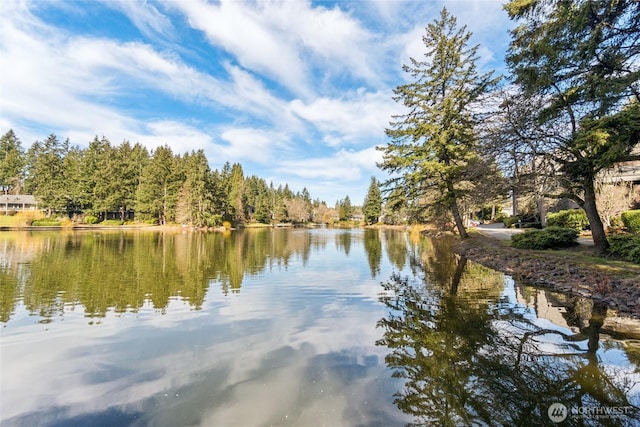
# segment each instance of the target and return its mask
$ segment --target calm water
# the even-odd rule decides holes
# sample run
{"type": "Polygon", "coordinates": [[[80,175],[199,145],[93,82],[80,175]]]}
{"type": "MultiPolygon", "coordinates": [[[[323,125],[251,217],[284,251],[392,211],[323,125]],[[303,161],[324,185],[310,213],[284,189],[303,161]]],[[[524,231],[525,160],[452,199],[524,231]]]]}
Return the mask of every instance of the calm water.
{"type": "Polygon", "coordinates": [[[309,426],[495,425],[637,425],[640,401],[640,347],[630,332],[637,327],[586,301],[517,285],[509,278],[453,255],[450,241],[423,239],[399,231],[327,230],[247,230],[225,234],[133,231],[23,232],[0,232],[1,426],[257,426],[280,425],[309,426]],[[553,417],[565,416],[561,424],[552,423],[548,408],[555,403],[553,417]]]}

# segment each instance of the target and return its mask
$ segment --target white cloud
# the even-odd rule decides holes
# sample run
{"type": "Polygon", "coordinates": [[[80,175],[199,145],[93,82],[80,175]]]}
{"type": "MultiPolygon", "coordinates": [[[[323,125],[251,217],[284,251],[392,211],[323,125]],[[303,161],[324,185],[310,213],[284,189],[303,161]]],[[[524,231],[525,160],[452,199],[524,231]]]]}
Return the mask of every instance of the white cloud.
{"type": "Polygon", "coordinates": [[[358,151],[341,149],[331,156],[318,158],[311,158],[295,160],[289,160],[281,162],[280,167],[281,172],[309,179],[338,179],[342,181],[353,181],[361,179],[364,171],[372,171],[376,170],[376,163],[382,160],[380,152],[375,149],[375,146],[358,151]]]}
{"type": "MultiPolygon", "coordinates": [[[[21,128],[19,124],[36,120],[51,126],[45,133],[54,132],[70,137],[73,143],[87,144],[97,132],[117,141],[122,139],[139,140],[152,147],[176,140],[176,149],[198,147],[209,137],[187,125],[179,125],[173,117],[156,117],[152,119],[139,119],[110,105],[123,96],[135,96],[148,89],[168,94],[178,102],[201,105],[214,110],[225,107],[295,128],[297,120],[287,112],[286,105],[273,96],[259,81],[237,67],[229,65],[225,68],[231,81],[225,81],[199,71],[185,64],[174,54],[155,51],[151,46],[138,42],[122,43],[112,40],[65,35],[45,25],[23,8],[16,7],[3,20],[1,65],[3,70],[2,95],[0,102],[6,127],[21,128]],[[159,124],[174,123],[166,136],[159,134],[159,124]],[[194,138],[198,143],[179,143],[194,138]]],[[[26,142],[46,136],[36,135],[24,125],[25,129],[15,129],[26,142]]]]}
{"type": "Polygon", "coordinates": [[[149,148],[156,148],[166,144],[170,146],[175,153],[179,154],[201,149],[206,149],[210,144],[212,140],[211,136],[195,128],[176,121],[166,120],[150,122],[145,126],[142,133],[136,137],[144,145],[149,148]]]}
{"type": "Polygon", "coordinates": [[[111,7],[124,13],[139,30],[145,35],[150,38],[160,36],[167,38],[173,38],[174,34],[174,29],[169,19],[164,15],[152,4],[146,1],[128,0],[120,0],[116,1],[110,0],[103,0],[106,6],[111,7]]]}
{"type": "MultiPolygon", "coordinates": [[[[369,82],[379,82],[384,65],[376,59],[381,52],[376,36],[363,26],[352,16],[338,8],[314,7],[306,1],[268,1],[249,2],[223,1],[218,4],[212,4],[201,1],[188,1],[173,4],[185,14],[192,26],[204,32],[213,46],[220,46],[233,55],[241,66],[255,73],[264,73],[279,84],[291,90],[295,96],[308,100],[317,88],[312,86],[310,76],[317,71],[322,77],[314,83],[321,86],[323,80],[341,79],[348,75],[369,82]]],[[[322,90],[331,90],[329,85],[322,90]]]]}
{"type": "Polygon", "coordinates": [[[216,151],[216,156],[238,161],[245,160],[249,160],[259,164],[271,164],[277,156],[276,150],[286,150],[288,142],[288,137],[281,133],[252,128],[230,128],[222,132],[221,138],[229,143],[227,146],[218,145],[216,151]]]}
{"type": "Polygon", "coordinates": [[[324,142],[333,147],[349,143],[360,142],[364,140],[370,144],[372,140],[377,141],[384,137],[384,130],[392,115],[398,110],[393,100],[391,91],[387,92],[367,93],[360,90],[341,99],[333,98],[318,98],[307,104],[295,99],[291,104],[291,109],[293,113],[310,122],[319,130],[325,134],[324,142]]]}
{"type": "Polygon", "coordinates": [[[264,15],[251,4],[246,2],[224,1],[219,4],[212,4],[200,1],[187,1],[173,4],[184,13],[192,26],[204,32],[213,45],[222,47],[234,55],[241,66],[254,71],[266,73],[283,85],[296,93],[306,96],[310,95],[307,89],[307,69],[297,52],[293,44],[287,36],[265,19],[264,15]]]}
{"type": "Polygon", "coordinates": [[[261,4],[270,20],[275,23],[287,37],[298,41],[301,50],[314,56],[311,60],[321,60],[323,69],[330,69],[335,72],[352,74],[370,81],[379,81],[375,66],[378,62],[370,60],[377,55],[374,44],[377,37],[365,28],[352,16],[337,7],[330,9],[323,7],[312,7],[308,2],[286,1],[274,2],[265,2],[261,4]]]}

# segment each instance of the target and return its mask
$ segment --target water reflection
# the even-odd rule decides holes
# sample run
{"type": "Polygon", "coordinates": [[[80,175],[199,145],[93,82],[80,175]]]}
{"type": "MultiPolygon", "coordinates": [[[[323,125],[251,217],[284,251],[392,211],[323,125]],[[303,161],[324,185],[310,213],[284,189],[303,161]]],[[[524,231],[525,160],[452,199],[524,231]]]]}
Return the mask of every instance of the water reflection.
{"type": "Polygon", "coordinates": [[[330,240],[334,241],[337,249],[349,257],[354,242],[362,243],[373,279],[380,273],[383,239],[395,265],[402,268],[408,245],[402,233],[390,233],[377,230],[357,231],[337,231],[335,236],[329,233],[313,233],[303,230],[258,229],[228,234],[211,233],[130,231],[102,232],[4,232],[0,246],[0,278],[1,294],[0,321],[7,322],[15,310],[16,302],[21,301],[30,313],[39,316],[41,322],[45,323],[56,317],[60,317],[73,306],[82,306],[86,317],[104,317],[109,310],[119,313],[139,311],[146,303],[163,312],[175,297],[189,303],[194,310],[200,309],[210,286],[217,287],[225,295],[239,292],[246,277],[258,276],[275,267],[286,269],[293,259],[306,263],[313,251],[323,251],[330,240]]]}
{"type": "Polygon", "coordinates": [[[559,327],[535,316],[535,312],[517,301],[513,282],[494,271],[469,262],[453,254],[446,239],[425,241],[413,264],[424,266],[423,276],[402,276],[394,273],[383,285],[384,293],[380,300],[388,307],[388,315],[380,320],[378,326],[384,330],[384,337],[376,343],[392,349],[385,361],[396,377],[404,379],[404,387],[396,393],[395,403],[402,411],[415,417],[414,425],[458,426],[463,425],[555,425],[548,416],[548,408],[555,403],[563,403],[569,411],[563,425],[637,425],[640,390],[638,374],[623,356],[611,361],[611,355],[599,351],[600,333],[607,311],[602,307],[593,305],[588,323],[576,333],[559,327]],[[583,412],[601,408],[618,408],[615,416],[595,418],[583,412]]]}
{"type": "Polygon", "coordinates": [[[392,230],[383,230],[382,235],[385,242],[386,254],[389,260],[398,271],[403,271],[407,261],[408,247],[405,233],[392,230]]]}
{"type": "Polygon", "coordinates": [[[119,314],[126,311],[135,312],[146,303],[164,311],[173,297],[186,301],[195,309],[200,309],[210,283],[218,286],[223,294],[238,293],[246,276],[260,275],[264,270],[279,266],[286,268],[293,256],[307,262],[312,247],[321,247],[326,244],[321,237],[314,240],[310,233],[279,230],[256,230],[233,235],[165,232],[33,232],[3,233],[0,249],[0,276],[2,304],[0,310],[0,321],[7,322],[15,310],[15,305],[20,299],[29,312],[38,315],[43,323],[63,314],[67,307],[81,305],[87,317],[103,317],[110,309],[119,314]]]}
{"type": "Polygon", "coordinates": [[[379,274],[382,257],[382,243],[379,231],[372,229],[366,229],[364,237],[364,247],[366,252],[370,270],[371,270],[371,277],[374,278],[379,274]]]}
{"type": "Polygon", "coordinates": [[[225,236],[221,234],[130,232],[0,234],[7,249],[0,254],[1,270],[14,281],[2,300],[10,302],[1,331],[2,398],[0,402],[0,424],[10,426],[130,425],[135,426],[235,426],[276,425],[403,426],[408,418],[389,399],[397,385],[383,361],[386,350],[373,344],[382,335],[375,325],[384,308],[378,303],[379,279],[372,278],[372,263],[376,275],[388,276],[393,269],[379,246],[384,244],[383,233],[336,230],[246,230],[225,236]]]}
{"type": "MultiPolygon", "coordinates": [[[[227,235],[173,232],[0,233],[2,390],[1,425],[169,425],[286,425],[399,426],[411,422],[429,425],[545,425],[547,404],[558,398],[567,405],[637,405],[638,393],[630,348],[604,336],[613,328],[610,314],[586,302],[516,285],[502,275],[455,256],[449,239],[429,240],[389,230],[248,230],[227,235]],[[383,304],[378,298],[384,281],[383,304]]],[[[635,412],[623,419],[604,420],[613,425],[629,423],[635,412]]]]}

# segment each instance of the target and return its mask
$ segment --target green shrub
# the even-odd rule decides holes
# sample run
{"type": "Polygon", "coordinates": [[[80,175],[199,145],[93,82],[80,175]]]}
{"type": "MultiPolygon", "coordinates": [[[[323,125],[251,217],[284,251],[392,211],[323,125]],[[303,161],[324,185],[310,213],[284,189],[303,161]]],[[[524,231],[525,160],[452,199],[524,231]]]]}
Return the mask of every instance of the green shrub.
{"type": "Polygon", "coordinates": [[[503,218],[503,222],[506,228],[510,228],[514,226],[514,224],[518,222],[518,217],[516,216],[509,216],[511,217],[507,217],[503,218]]]}
{"type": "Polygon", "coordinates": [[[500,222],[504,222],[508,218],[506,214],[503,212],[497,213],[494,219],[494,222],[498,223],[500,222]]]}
{"type": "Polygon", "coordinates": [[[553,226],[567,228],[572,228],[578,231],[589,229],[589,222],[586,213],[581,209],[570,209],[557,212],[558,213],[549,213],[546,218],[547,224],[549,226],[553,226]]]}
{"type": "Polygon", "coordinates": [[[123,223],[123,221],[114,219],[109,219],[111,220],[105,220],[101,222],[101,225],[104,226],[121,226],[123,223]]]}
{"type": "Polygon", "coordinates": [[[536,223],[537,221],[535,217],[528,215],[515,215],[517,216],[512,216],[504,218],[503,222],[506,228],[519,227],[525,228],[527,224],[532,223],[536,223]]]}
{"type": "Polygon", "coordinates": [[[631,211],[626,211],[621,214],[622,221],[628,232],[636,234],[640,234],[640,210],[629,210],[631,211]]]}
{"type": "Polygon", "coordinates": [[[531,230],[524,233],[511,235],[511,246],[522,249],[551,249],[569,247],[577,245],[578,232],[572,228],[553,227],[548,227],[543,230],[531,230]]]}
{"type": "Polygon", "coordinates": [[[620,216],[614,216],[610,218],[609,232],[610,231],[614,230],[618,231],[622,230],[622,229],[624,225],[620,216]]]}
{"type": "Polygon", "coordinates": [[[60,226],[61,224],[59,220],[49,218],[46,218],[42,219],[35,219],[31,222],[30,226],[60,226]]]}
{"type": "Polygon", "coordinates": [[[635,236],[627,234],[617,234],[609,236],[609,240],[610,246],[608,250],[609,253],[617,257],[633,263],[640,264],[640,236],[635,236]]]}
{"type": "Polygon", "coordinates": [[[527,229],[542,229],[542,224],[538,222],[528,222],[522,224],[522,228],[527,229]]]}
{"type": "Polygon", "coordinates": [[[86,215],[84,219],[85,223],[88,224],[95,224],[98,222],[98,218],[96,216],[90,215],[86,215]]]}
{"type": "Polygon", "coordinates": [[[222,224],[222,215],[216,214],[212,214],[206,217],[206,225],[211,227],[218,226],[222,224]]]}

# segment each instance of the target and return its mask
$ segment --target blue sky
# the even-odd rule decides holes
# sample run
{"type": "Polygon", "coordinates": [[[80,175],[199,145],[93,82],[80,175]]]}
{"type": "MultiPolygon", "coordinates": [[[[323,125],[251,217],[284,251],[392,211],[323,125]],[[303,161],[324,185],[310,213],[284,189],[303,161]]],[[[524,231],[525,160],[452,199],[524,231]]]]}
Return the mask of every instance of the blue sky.
{"type": "Polygon", "coordinates": [[[225,161],[242,163],[245,175],[256,175],[277,186],[286,183],[296,192],[306,187],[313,196],[332,204],[348,194],[353,204],[361,204],[372,176],[385,180],[387,176],[375,166],[381,158],[375,148],[388,142],[384,130],[392,116],[403,111],[391,98],[393,89],[407,80],[401,66],[425,53],[421,39],[425,26],[437,17],[443,5],[473,33],[472,44],[479,44],[480,69],[504,74],[504,54],[509,42],[508,29],[513,27],[499,0],[435,1],[368,0],[311,2],[302,0],[266,1],[229,1],[183,0],[177,1],[81,0],[65,1],[49,0],[27,1],[3,0],[0,6],[0,133],[12,128],[26,147],[52,133],[84,148],[96,136],[105,136],[116,146],[124,140],[140,143],[151,149],[167,143],[177,154],[203,148],[213,169],[220,169],[225,161]]]}

